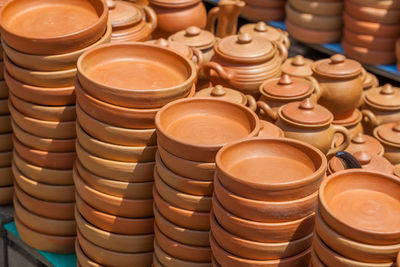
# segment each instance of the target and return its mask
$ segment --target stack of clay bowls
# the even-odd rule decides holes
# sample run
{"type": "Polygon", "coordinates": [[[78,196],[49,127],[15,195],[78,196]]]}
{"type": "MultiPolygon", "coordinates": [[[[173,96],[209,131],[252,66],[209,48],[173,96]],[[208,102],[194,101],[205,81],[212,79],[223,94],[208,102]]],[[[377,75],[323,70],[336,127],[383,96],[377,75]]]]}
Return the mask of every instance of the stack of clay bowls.
{"type": "Polygon", "coordinates": [[[158,152],[155,171],[155,185],[153,193],[155,203],[154,207],[155,221],[155,255],[154,262],[155,266],[173,267],[178,266],[211,266],[211,253],[209,240],[210,220],[210,212],[212,204],[213,182],[215,168],[215,156],[219,149],[226,143],[248,137],[256,136],[260,129],[260,123],[255,113],[243,105],[212,98],[194,98],[190,99],[178,100],[167,105],[158,112],[155,120],[157,132],[158,152]]]}
{"type": "Polygon", "coordinates": [[[282,21],[285,17],[285,8],[286,0],[271,0],[267,1],[261,0],[244,0],[246,4],[242,11],[242,16],[247,19],[251,21],[282,21]]]}
{"type": "Polygon", "coordinates": [[[400,193],[400,181],[397,177],[379,172],[353,169],[335,173],[322,182],[319,192],[319,200],[317,213],[313,246],[312,266],[369,266],[374,267],[395,266],[397,254],[400,249],[400,226],[399,222],[400,210],[400,201],[398,197],[400,193]]]}
{"type": "Polygon", "coordinates": [[[289,0],[286,6],[286,26],[290,34],[293,38],[306,43],[330,43],[339,41],[342,33],[342,13],[344,4],[342,0],[323,1],[319,0],[289,0]]]}
{"type": "Polygon", "coordinates": [[[217,170],[214,180],[213,211],[211,218],[211,225],[210,242],[215,266],[307,266],[309,262],[314,226],[315,208],[317,204],[318,190],[320,184],[325,175],[327,163],[324,155],[317,149],[305,143],[291,139],[278,139],[254,138],[231,143],[220,150],[216,157],[217,170]]]}
{"type": "Polygon", "coordinates": [[[396,61],[395,51],[396,41],[400,34],[400,2],[396,0],[378,1],[380,0],[345,0],[345,11],[343,16],[344,22],[344,29],[342,41],[343,49],[348,56],[358,60],[363,63],[368,64],[390,64],[396,61]]]}
{"type": "Polygon", "coordinates": [[[169,49],[150,44],[132,42],[108,44],[91,50],[81,56],[77,63],[78,73],[76,81],[77,111],[77,140],[76,144],[77,158],[73,175],[76,188],[77,209],[76,214],[78,241],[76,245],[78,252],[78,262],[83,266],[98,264],[105,266],[151,266],[153,259],[154,222],[153,211],[153,174],[157,149],[155,131],[154,118],[160,107],[175,99],[193,96],[195,90],[194,85],[196,74],[195,65],[185,57],[169,49]]]}
{"type": "Polygon", "coordinates": [[[7,3],[1,11],[1,25],[2,43],[4,51],[5,79],[9,88],[9,107],[13,132],[14,151],[12,169],[15,179],[15,222],[20,235],[26,243],[40,250],[58,253],[73,253],[76,233],[73,209],[75,201],[72,169],[75,158],[75,124],[76,116],[75,109],[74,78],[76,71],[76,61],[81,54],[92,47],[108,41],[111,35],[111,27],[107,27],[108,9],[102,0],[88,1],[38,0],[31,1],[15,0],[7,3]]]}

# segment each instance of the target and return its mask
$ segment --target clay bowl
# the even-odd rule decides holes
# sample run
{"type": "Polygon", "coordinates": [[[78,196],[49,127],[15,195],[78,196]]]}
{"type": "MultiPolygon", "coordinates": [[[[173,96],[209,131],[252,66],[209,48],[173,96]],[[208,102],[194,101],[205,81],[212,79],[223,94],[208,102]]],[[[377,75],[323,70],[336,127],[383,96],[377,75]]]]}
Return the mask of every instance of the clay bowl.
{"type": "Polygon", "coordinates": [[[8,96],[8,88],[7,83],[3,80],[4,81],[0,81],[0,98],[7,98],[8,96]]]}
{"type": "Polygon", "coordinates": [[[154,217],[144,218],[129,218],[117,216],[109,214],[103,212],[93,208],[81,199],[77,193],[76,195],[76,206],[82,216],[89,222],[95,226],[105,231],[118,234],[129,235],[138,235],[149,234],[153,233],[154,217]]]}
{"type": "Polygon", "coordinates": [[[298,25],[297,25],[292,21],[286,18],[285,23],[288,31],[291,36],[295,39],[302,42],[307,43],[323,44],[324,43],[333,43],[339,41],[341,38],[341,34],[342,34],[341,30],[327,31],[320,31],[307,29],[303,28],[298,25]]]}
{"type": "Polygon", "coordinates": [[[11,151],[7,151],[5,152],[0,152],[0,167],[7,167],[11,165],[13,154],[12,156],[13,152],[11,151]]]}
{"type": "Polygon", "coordinates": [[[112,104],[124,107],[147,109],[160,107],[176,99],[186,97],[194,84],[197,74],[195,66],[190,60],[169,49],[150,44],[140,43],[115,43],[95,48],[83,54],[79,59],[77,63],[78,73],[78,77],[82,87],[95,97],[112,104]],[[154,78],[154,73],[159,74],[154,78]],[[106,78],[104,77],[112,77],[112,79],[106,78]]]}
{"type": "Polygon", "coordinates": [[[16,216],[14,216],[14,220],[19,234],[22,240],[30,246],[34,248],[48,252],[60,254],[67,254],[74,253],[74,244],[76,237],[74,236],[65,236],[49,235],[38,232],[31,229],[22,223],[20,219],[16,216]]]}
{"type": "Polygon", "coordinates": [[[85,183],[84,183],[82,179],[74,167],[73,174],[75,185],[76,190],[81,198],[88,204],[92,207],[110,214],[113,215],[131,218],[138,218],[149,217],[153,215],[152,208],[152,199],[137,200],[118,197],[113,196],[105,194],[92,188],[85,183]]]}
{"type": "Polygon", "coordinates": [[[397,10],[400,9],[400,3],[396,1],[392,0],[381,1],[379,0],[375,1],[365,0],[351,0],[351,2],[356,4],[361,5],[378,8],[389,9],[397,10]]]}
{"type": "Polygon", "coordinates": [[[292,7],[296,10],[300,11],[304,13],[319,15],[328,16],[333,16],[338,15],[342,13],[344,7],[344,3],[341,1],[321,1],[315,0],[311,1],[307,0],[290,0],[289,2],[292,7]]]}
{"type": "Polygon", "coordinates": [[[76,125],[77,137],[83,148],[90,153],[96,156],[111,160],[136,163],[137,162],[154,162],[155,158],[155,154],[157,150],[157,146],[146,146],[142,147],[130,146],[126,146],[116,145],[104,142],[92,137],[84,131],[78,121],[76,125]]]}
{"type": "Polygon", "coordinates": [[[118,127],[108,124],[102,122],[92,117],[82,110],[78,103],[76,106],[77,117],[82,129],[95,138],[104,142],[118,145],[129,146],[151,146],[156,145],[156,133],[155,129],[131,129],[118,127]]]}
{"type": "Polygon", "coordinates": [[[164,234],[160,230],[156,224],[154,228],[155,237],[160,248],[168,254],[176,258],[188,261],[197,262],[211,262],[211,251],[210,247],[196,246],[187,245],[176,241],[169,238],[164,234]]]}
{"type": "Polygon", "coordinates": [[[102,266],[151,266],[153,253],[152,252],[140,253],[130,253],[118,252],[110,250],[105,249],[98,246],[84,238],[78,229],[77,234],[77,239],[79,243],[83,253],[89,258],[96,262],[102,266]]]}
{"type": "Polygon", "coordinates": [[[363,47],[350,44],[346,39],[342,39],[342,47],[345,52],[346,56],[353,58],[361,63],[375,65],[384,64],[382,65],[394,63],[396,59],[394,51],[386,51],[374,50],[363,47]]]}
{"type": "Polygon", "coordinates": [[[25,53],[18,51],[11,47],[2,39],[2,45],[5,52],[8,57],[12,61],[16,64],[24,68],[41,71],[57,71],[62,70],[71,69],[76,67],[76,63],[80,55],[86,51],[100,45],[110,42],[111,38],[112,27],[110,23],[109,23],[105,32],[101,38],[91,45],[78,50],[73,51],[68,53],[61,54],[47,55],[37,55],[25,53]]]}
{"type": "Polygon", "coordinates": [[[373,263],[386,263],[395,261],[397,254],[400,250],[400,244],[388,245],[370,245],[362,243],[357,242],[347,238],[337,233],[330,228],[323,220],[317,211],[316,228],[316,232],[321,240],[330,248],[341,255],[348,258],[353,260],[358,261],[373,263]]]}
{"type": "Polygon", "coordinates": [[[232,254],[241,257],[256,260],[276,260],[282,258],[286,258],[294,256],[311,247],[313,234],[311,233],[300,239],[282,243],[272,243],[256,242],[243,239],[234,235],[222,228],[216,220],[214,215],[212,213],[210,222],[211,232],[217,242],[223,249],[232,254]]]}
{"type": "Polygon", "coordinates": [[[311,259],[309,267],[325,267],[325,264],[323,264],[316,254],[313,248],[311,251],[311,259]]]}
{"type": "Polygon", "coordinates": [[[78,240],[76,240],[75,245],[75,251],[77,258],[77,266],[86,267],[100,267],[102,266],[89,259],[82,250],[79,244],[78,240]]]}
{"type": "Polygon", "coordinates": [[[131,183],[112,180],[98,176],[93,174],[83,167],[79,160],[76,160],[76,166],[77,170],[84,182],[94,189],[103,193],[114,196],[119,197],[130,199],[145,199],[152,198],[152,194],[153,182],[135,182],[131,183]]]}
{"type": "Polygon", "coordinates": [[[153,188],[153,196],[155,204],[159,212],[168,220],[174,224],[188,229],[202,231],[206,231],[210,229],[210,225],[209,220],[210,213],[206,212],[189,211],[184,209],[178,208],[165,201],[159,194],[155,188],[153,188]]]}
{"type": "Polygon", "coordinates": [[[350,44],[361,47],[367,48],[372,50],[377,49],[380,51],[394,51],[397,37],[393,38],[375,37],[377,36],[372,35],[360,34],[347,29],[344,29],[343,33],[344,37],[349,43],[350,44]]]}
{"type": "Polygon", "coordinates": [[[211,196],[213,192],[213,181],[205,181],[197,180],[178,175],[167,168],[161,159],[161,158],[158,152],[156,155],[156,169],[159,175],[165,183],[179,191],[189,194],[193,195],[204,196],[211,196]]]}
{"type": "Polygon", "coordinates": [[[8,105],[8,99],[6,98],[4,99],[0,99],[0,115],[4,115],[9,114],[8,105]]]}
{"type": "Polygon", "coordinates": [[[0,134],[0,152],[3,152],[12,150],[13,146],[12,141],[12,135],[11,133],[7,133],[5,134],[0,134]]]}
{"type": "Polygon", "coordinates": [[[157,170],[154,171],[155,186],[158,192],[162,198],[171,204],[179,208],[196,211],[200,211],[209,212],[211,209],[211,196],[200,196],[192,195],[181,192],[174,189],[168,185],[162,180],[158,174],[157,170]]]}
{"type": "Polygon", "coordinates": [[[92,173],[99,176],[113,180],[124,182],[148,182],[153,181],[153,173],[155,162],[139,163],[135,163],[116,161],[101,158],[93,155],[84,150],[80,144],[76,141],[76,150],[77,156],[80,161],[85,168],[92,173]]]}
{"type": "MultiPolygon", "coordinates": [[[[172,154],[185,159],[193,161],[206,162],[214,162],[216,154],[221,147],[230,142],[247,137],[252,137],[258,135],[260,128],[260,123],[256,114],[249,109],[242,105],[226,101],[213,98],[188,98],[186,99],[178,100],[164,106],[156,115],[155,121],[157,132],[158,144],[172,154]]],[[[184,176],[191,177],[193,176],[178,173],[184,176]]]]}
{"type": "Polygon", "coordinates": [[[285,12],[284,8],[262,8],[258,6],[255,6],[247,4],[243,8],[241,14],[242,17],[250,21],[256,22],[261,21],[281,21],[283,20],[285,16],[285,12]]]}
{"type": "Polygon", "coordinates": [[[22,206],[18,199],[14,196],[13,204],[14,204],[15,215],[24,225],[28,225],[31,230],[41,233],[49,235],[62,236],[76,236],[76,225],[75,220],[56,220],[43,217],[37,215],[29,211],[22,206]]]}
{"type": "Polygon", "coordinates": [[[75,104],[75,92],[74,94],[75,86],[54,88],[31,86],[33,85],[25,84],[15,79],[5,70],[4,73],[4,77],[11,92],[18,97],[26,101],[37,104],[41,105],[54,106],[62,106],[75,104]]]}
{"type": "Polygon", "coordinates": [[[4,116],[0,116],[0,133],[8,133],[12,131],[11,122],[11,116],[9,115],[2,115],[4,116]]]}
{"type": "Polygon", "coordinates": [[[31,86],[46,87],[50,88],[55,87],[66,87],[74,85],[74,78],[76,74],[77,70],[75,68],[66,70],[54,71],[36,71],[28,69],[23,68],[14,64],[7,56],[3,56],[3,60],[5,68],[9,73],[13,77],[23,83],[33,85],[31,86]]]}
{"type": "Polygon", "coordinates": [[[370,7],[363,4],[357,4],[351,1],[345,1],[345,9],[348,14],[357,19],[370,22],[386,24],[396,24],[400,23],[400,9],[387,9],[370,7]]]}
{"type": "Polygon", "coordinates": [[[16,110],[13,106],[11,102],[9,102],[9,107],[13,120],[19,127],[25,131],[37,136],[46,138],[57,139],[71,139],[76,137],[75,125],[75,121],[67,122],[61,122],[47,121],[35,119],[24,115],[16,110]]]}
{"type": "Polygon", "coordinates": [[[11,167],[0,167],[0,187],[5,187],[13,185],[13,180],[14,180],[11,167]]]}
{"type": "Polygon", "coordinates": [[[12,186],[3,186],[5,187],[0,187],[0,205],[7,205],[12,204],[12,202],[14,191],[14,187],[12,186]]]}
{"type": "Polygon", "coordinates": [[[399,208],[400,180],[394,176],[372,171],[360,170],[346,170],[334,174],[322,182],[319,192],[319,208],[322,217],[328,226],[336,232],[352,240],[373,245],[383,245],[396,244],[400,243],[400,228],[399,219],[400,213],[399,208]]]}
{"type": "Polygon", "coordinates": [[[50,169],[37,166],[33,165],[26,161],[16,152],[15,152],[13,156],[13,161],[17,169],[21,171],[21,173],[25,174],[29,174],[29,178],[38,182],[46,184],[61,185],[73,185],[72,170],[62,170],[50,169]]]}
{"type": "Polygon", "coordinates": [[[69,220],[74,219],[74,212],[75,202],[66,203],[56,202],[50,202],[38,199],[33,197],[29,195],[19,188],[18,184],[14,184],[15,194],[18,199],[26,209],[40,216],[53,219],[60,220],[69,220]]]}
{"type": "Polygon", "coordinates": [[[5,4],[1,12],[1,19],[0,21],[2,38],[13,48],[24,53],[44,55],[55,54],[61,54],[81,49],[90,45],[99,40],[106,30],[108,17],[108,9],[105,2],[100,0],[90,1],[84,1],[54,0],[47,1],[37,0],[31,1],[20,0],[5,4]],[[36,21],[33,25],[26,21],[36,21]]]}
{"type": "Polygon", "coordinates": [[[271,260],[252,260],[236,256],[224,250],[217,242],[212,234],[210,232],[210,242],[213,255],[218,263],[222,266],[240,266],[269,267],[275,266],[284,267],[303,266],[307,266],[310,260],[310,248],[294,256],[287,258],[283,259],[271,260]]]}

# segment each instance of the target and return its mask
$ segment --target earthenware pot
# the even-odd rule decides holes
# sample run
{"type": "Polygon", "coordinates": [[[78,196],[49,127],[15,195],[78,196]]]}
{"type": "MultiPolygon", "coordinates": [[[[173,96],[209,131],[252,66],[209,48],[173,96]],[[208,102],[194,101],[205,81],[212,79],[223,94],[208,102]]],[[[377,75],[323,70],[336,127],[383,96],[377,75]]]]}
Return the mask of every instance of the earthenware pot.
{"type": "Polygon", "coordinates": [[[13,146],[12,141],[12,135],[11,133],[7,133],[5,134],[0,134],[0,152],[3,152],[12,150],[13,146]]]}
{"type": "Polygon", "coordinates": [[[263,21],[281,21],[283,20],[285,16],[285,12],[284,8],[279,7],[279,8],[262,7],[255,5],[246,4],[241,13],[241,17],[246,19],[246,20],[254,22],[263,21]]]}
{"type": "Polygon", "coordinates": [[[342,32],[341,30],[323,31],[307,29],[300,26],[296,24],[292,21],[286,18],[285,23],[288,31],[290,35],[295,39],[305,43],[323,44],[326,43],[335,43],[341,39],[342,32]]]}
{"type": "MultiPolygon", "coordinates": [[[[339,119],[333,120],[332,124],[345,127],[348,130],[350,138],[354,138],[357,134],[361,134],[364,133],[364,128],[362,122],[363,116],[359,109],[355,109],[351,115],[347,117],[339,119]]],[[[336,140],[336,145],[340,145],[343,141],[343,136],[341,135],[337,135],[335,136],[336,140]]]]}
{"type": "Polygon", "coordinates": [[[390,38],[386,37],[377,37],[373,35],[360,34],[356,32],[351,29],[347,29],[345,28],[343,32],[344,37],[350,45],[351,44],[357,46],[364,47],[368,49],[374,49],[382,51],[393,51],[395,48],[395,44],[397,37],[390,38]]]}
{"type": "MultiPolygon", "coordinates": [[[[8,91],[9,91],[6,81],[2,80],[4,81],[0,81],[0,98],[7,98],[8,96],[8,91]]],[[[5,75],[4,72],[3,74],[5,75]]]]}
{"type": "Polygon", "coordinates": [[[4,116],[0,116],[0,133],[8,133],[12,131],[11,122],[11,116],[9,115],[2,115],[4,116]]]}
{"type": "Polygon", "coordinates": [[[82,250],[79,244],[78,240],[76,240],[75,245],[75,251],[77,258],[77,266],[86,267],[100,267],[102,266],[89,259],[82,250]]]}
{"type": "MultiPolygon", "coordinates": [[[[276,43],[278,45],[283,44],[288,50],[290,46],[290,41],[288,37],[288,33],[277,28],[272,27],[267,25],[265,22],[261,21],[255,24],[247,24],[243,26],[240,28],[239,33],[248,33],[254,36],[258,36],[263,37],[271,41],[276,43]]],[[[281,51],[286,51],[282,47],[281,51]]],[[[284,56],[287,57],[287,55],[284,56]]]]}
{"type": "Polygon", "coordinates": [[[379,126],[374,129],[373,134],[376,139],[383,145],[385,153],[382,155],[386,158],[393,164],[395,165],[400,163],[400,123],[388,123],[379,126]]]}
{"type": "Polygon", "coordinates": [[[281,72],[280,68],[281,62],[287,58],[281,56],[285,54],[282,50],[284,45],[277,47],[276,44],[262,37],[256,36],[252,36],[245,32],[244,34],[234,35],[226,37],[220,40],[215,44],[214,49],[215,53],[210,62],[204,65],[203,70],[213,84],[220,84],[226,87],[234,88],[241,91],[246,94],[250,94],[256,96],[259,94],[258,89],[261,83],[268,79],[279,76],[281,72]]]}
{"type": "Polygon", "coordinates": [[[0,99],[0,115],[4,115],[9,114],[8,106],[8,102],[7,98],[3,99],[0,99]]]}
{"type": "Polygon", "coordinates": [[[318,15],[323,16],[333,16],[338,15],[342,13],[344,7],[344,3],[341,1],[320,1],[312,0],[314,1],[304,0],[289,0],[290,5],[295,9],[301,12],[305,13],[318,15]]]}
{"type": "MultiPolygon", "coordinates": [[[[257,135],[260,129],[260,124],[256,114],[249,109],[241,105],[217,99],[209,98],[186,98],[188,99],[178,100],[164,106],[157,114],[155,119],[158,141],[158,145],[162,147],[175,156],[186,159],[186,160],[211,163],[215,161],[215,156],[218,150],[224,145],[229,142],[247,137],[252,137],[257,135]]],[[[182,173],[178,173],[184,176],[191,177],[182,173]]]]}
{"type": "Polygon", "coordinates": [[[354,153],[360,151],[368,152],[372,155],[376,155],[381,156],[384,154],[384,149],[381,143],[376,139],[371,136],[359,133],[352,138],[350,143],[346,151],[353,154],[354,153]]]}
{"type": "Polygon", "coordinates": [[[149,5],[153,8],[157,15],[158,22],[156,30],[153,33],[153,38],[167,38],[172,34],[185,29],[191,26],[196,26],[204,30],[207,20],[207,15],[206,10],[202,1],[198,0],[181,0],[177,1],[155,0],[150,0],[149,5]]]}
{"type": "Polygon", "coordinates": [[[13,177],[12,168],[10,167],[1,167],[0,170],[1,179],[0,180],[0,187],[4,187],[11,186],[13,183],[14,178],[13,177]]]}
{"type": "Polygon", "coordinates": [[[0,205],[8,205],[12,204],[12,202],[14,191],[14,187],[12,186],[3,186],[5,187],[0,187],[0,205]]]}
{"type": "Polygon", "coordinates": [[[396,24],[400,23],[400,9],[390,9],[378,8],[369,6],[365,6],[364,4],[360,5],[360,3],[357,4],[351,1],[347,1],[345,4],[345,9],[348,14],[357,19],[370,22],[386,24],[396,24]]]}
{"type": "Polygon", "coordinates": [[[322,217],[331,229],[346,237],[362,243],[375,245],[398,244],[400,237],[400,228],[396,223],[399,215],[398,208],[398,200],[395,196],[400,192],[400,182],[397,177],[377,172],[362,170],[346,170],[332,175],[327,179],[322,182],[319,192],[319,209],[322,217]]]}
{"type": "Polygon", "coordinates": [[[13,151],[8,151],[4,152],[0,152],[0,167],[7,167],[11,165],[11,163],[13,156],[13,151]]]}
{"type": "Polygon", "coordinates": [[[258,137],[266,137],[273,138],[284,137],[284,133],[280,128],[273,124],[267,121],[261,120],[260,119],[261,128],[260,126],[260,131],[258,135],[258,137]]]}
{"type": "Polygon", "coordinates": [[[246,4],[252,5],[255,6],[270,8],[284,8],[285,2],[286,1],[278,0],[272,0],[267,2],[260,0],[245,0],[246,4]]]}
{"type": "Polygon", "coordinates": [[[371,73],[366,71],[366,75],[364,76],[363,83],[363,87],[364,91],[366,91],[368,90],[379,86],[379,81],[375,75],[371,73]]]}
{"type": "Polygon", "coordinates": [[[108,10],[105,1],[67,1],[63,0],[51,1],[36,0],[28,2],[21,0],[5,4],[1,12],[1,35],[8,45],[21,52],[40,55],[61,54],[81,49],[91,45],[100,39],[106,30],[108,17],[108,10]],[[26,26],[27,21],[35,21],[34,25],[26,26]]]}
{"type": "Polygon", "coordinates": [[[310,77],[313,75],[312,66],[314,62],[313,60],[305,58],[301,55],[296,55],[295,57],[291,58],[289,58],[283,63],[282,68],[282,72],[291,76],[303,78],[310,77]]]}
{"type": "Polygon", "coordinates": [[[396,1],[391,0],[379,1],[358,0],[351,0],[350,2],[361,5],[366,6],[379,8],[388,9],[392,9],[396,10],[400,9],[400,4],[396,1]]]}
{"type": "Polygon", "coordinates": [[[395,62],[395,53],[392,51],[383,51],[365,48],[366,47],[357,46],[350,44],[347,40],[343,38],[341,44],[342,42],[342,47],[346,55],[361,62],[361,63],[373,65],[378,65],[382,64],[384,65],[391,64],[395,62]]]}

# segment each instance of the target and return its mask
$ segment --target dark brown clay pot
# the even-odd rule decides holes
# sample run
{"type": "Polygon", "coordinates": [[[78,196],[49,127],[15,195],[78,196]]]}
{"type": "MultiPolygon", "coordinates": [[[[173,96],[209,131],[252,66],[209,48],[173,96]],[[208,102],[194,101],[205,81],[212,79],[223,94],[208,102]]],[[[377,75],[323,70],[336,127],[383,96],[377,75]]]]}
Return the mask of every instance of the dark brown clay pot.
{"type": "Polygon", "coordinates": [[[387,9],[391,9],[396,10],[400,9],[400,3],[396,2],[398,1],[388,0],[380,1],[358,0],[350,0],[350,2],[360,5],[371,7],[387,9]]]}
{"type": "Polygon", "coordinates": [[[14,193],[14,187],[12,186],[2,186],[4,187],[0,187],[0,205],[8,205],[12,204],[13,197],[14,193]]]}
{"type": "Polygon", "coordinates": [[[98,264],[93,261],[86,256],[79,244],[78,240],[76,240],[75,245],[75,251],[77,258],[77,266],[86,267],[100,267],[102,266],[98,264]]]}
{"type": "Polygon", "coordinates": [[[319,15],[326,16],[331,16],[338,15],[342,13],[344,7],[344,3],[341,1],[319,1],[313,0],[315,1],[303,0],[290,0],[289,2],[292,7],[297,10],[304,13],[319,15]]]}
{"type": "Polygon", "coordinates": [[[370,49],[363,47],[359,46],[355,46],[349,43],[346,39],[342,39],[342,46],[344,51],[347,56],[357,60],[365,64],[377,65],[381,64],[386,65],[395,62],[395,55],[393,51],[383,51],[370,49]]]}
{"type": "Polygon", "coordinates": [[[389,38],[377,37],[373,35],[370,35],[360,34],[354,31],[357,29],[347,29],[345,28],[343,33],[344,38],[346,39],[348,43],[353,45],[356,46],[362,47],[373,50],[376,49],[380,51],[393,51],[395,48],[395,44],[397,37],[389,38]]]}
{"type": "Polygon", "coordinates": [[[299,41],[306,43],[318,44],[329,43],[333,43],[339,41],[341,38],[341,34],[342,34],[341,30],[325,31],[312,30],[303,28],[292,21],[286,18],[285,23],[288,31],[290,35],[293,38],[299,41]]]}
{"type": "Polygon", "coordinates": [[[393,9],[377,8],[373,7],[358,3],[357,4],[351,1],[345,1],[345,9],[348,14],[357,19],[370,22],[388,24],[400,24],[400,9],[393,9]]]}
{"type": "Polygon", "coordinates": [[[13,185],[13,180],[14,180],[13,176],[12,169],[11,167],[0,167],[0,187],[5,187],[13,185]]]}
{"type": "Polygon", "coordinates": [[[254,6],[256,6],[268,8],[284,8],[285,2],[286,1],[278,0],[272,0],[267,2],[260,0],[245,0],[246,4],[254,6]]]}
{"type": "Polygon", "coordinates": [[[246,20],[255,22],[262,21],[281,21],[285,18],[285,13],[284,8],[269,8],[271,7],[266,8],[255,5],[247,4],[243,9],[241,13],[241,16],[246,19],[246,20]]]}

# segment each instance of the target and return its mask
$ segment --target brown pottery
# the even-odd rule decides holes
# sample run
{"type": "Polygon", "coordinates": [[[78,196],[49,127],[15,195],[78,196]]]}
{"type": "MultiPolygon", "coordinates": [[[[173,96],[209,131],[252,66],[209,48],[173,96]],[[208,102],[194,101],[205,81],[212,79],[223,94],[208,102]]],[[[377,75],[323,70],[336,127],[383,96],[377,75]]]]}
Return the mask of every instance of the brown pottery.
{"type": "MultiPolygon", "coordinates": [[[[7,81],[2,80],[1,82],[0,80],[0,98],[7,98],[8,96],[8,90],[9,92],[8,86],[6,82],[7,81]]],[[[5,75],[3,72],[3,76],[5,75]]]]}
{"type": "Polygon", "coordinates": [[[361,151],[366,152],[372,155],[376,155],[381,156],[384,154],[384,148],[380,142],[376,139],[371,136],[360,133],[359,133],[352,138],[350,143],[346,151],[353,154],[354,153],[361,151]]]}
{"type": "Polygon", "coordinates": [[[86,267],[100,267],[102,266],[98,264],[93,261],[86,256],[79,244],[78,240],[76,240],[75,245],[75,251],[77,258],[77,266],[86,267]]]}
{"type": "Polygon", "coordinates": [[[328,43],[334,43],[340,40],[342,35],[342,31],[340,30],[326,31],[306,29],[296,24],[288,19],[286,19],[285,22],[288,31],[290,35],[295,39],[302,42],[307,43],[321,44],[328,43]]]}
{"type": "Polygon", "coordinates": [[[12,204],[13,201],[12,201],[14,193],[14,187],[12,186],[4,186],[0,187],[0,205],[8,205],[12,204]]]}
{"type": "Polygon", "coordinates": [[[312,66],[314,62],[313,60],[305,58],[301,55],[296,55],[296,56],[292,58],[288,58],[282,65],[282,72],[291,76],[303,78],[310,77],[313,75],[312,66]]]}
{"type": "Polygon", "coordinates": [[[12,150],[13,146],[12,139],[12,135],[11,133],[7,133],[5,134],[0,134],[0,152],[3,152],[12,150]]]}
{"type": "Polygon", "coordinates": [[[352,1],[345,1],[345,9],[348,14],[357,19],[364,21],[377,23],[388,24],[400,24],[400,10],[391,8],[391,9],[380,8],[368,6],[360,3],[355,3],[352,1]]]}
{"type": "Polygon", "coordinates": [[[397,123],[389,123],[381,125],[375,128],[373,132],[374,137],[383,145],[385,153],[382,155],[386,158],[394,165],[399,164],[400,162],[400,125],[397,121],[397,123]]]}
{"type": "MultiPolygon", "coordinates": [[[[363,117],[362,113],[357,109],[355,109],[352,114],[351,114],[347,117],[342,118],[338,119],[334,119],[332,123],[334,125],[342,126],[348,129],[349,135],[352,138],[359,134],[365,133],[364,132],[364,128],[362,123],[363,117]]],[[[343,136],[338,136],[337,134],[336,139],[336,145],[342,144],[343,140],[343,136]]]]}
{"type": "Polygon", "coordinates": [[[360,5],[371,7],[387,9],[391,9],[396,10],[400,9],[400,3],[394,0],[382,0],[384,1],[378,0],[372,0],[374,1],[366,0],[350,0],[350,2],[360,5]]]}
{"type": "Polygon", "coordinates": [[[11,151],[8,151],[4,152],[0,152],[0,167],[7,167],[11,165],[11,163],[13,155],[12,156],[13,152],[11,151]]]}
{"type": "Polygon", "coordinates": [[[395,48],[395,43],[397,38],[393,38],[377,37],[373,35],[360,34],[351,30],[345,28],[343,34],[343,38],[350,44],[374,50],[375,49],[381,51],[393,51],[395,48]]]}
{"type": "Polygon", "coordinates": [[[318,15],[323,16],[332,16],[337,15],[342,13],[344,6],[344,5],[343,1],[328,1],[308,0],[289,0],[290,5],[295,9],[301,12],[305,13],[318,15]]]}
{"type": "Polygon", "coordinates": [[[9,115],[0,115],[0,132],[4,133],[8,133],[12,131],[11,120],[11,116],[9,115]]]}
{"type": "Polygon", "coordinates": [[[12,168],[10,167],[1,167],[0,170],[0,187],[4,187],[11,186],[13,183],[14,178],[13,177],[12,168]]]}
{"type": "Polygon", "coordinates": [[[346,39],[342,39],[342,46],[344,51],[347,56],[359,61],[365,64],[375,65],[379,65],[381,64],[385,65],[387,64],[391,64],[395,62],[395,53],[392,51],[383,51],[365,48],[366,47],[357,46],[350,44],[346,39]]]}
{"type": "MultiPolygon", "coordinates": [[[[285,16],[285,9],[280,7],[278,8],[263,7],[256,5],[254,5],[246,4],[241,13],[241,17],[245,18],[246,20],[254,22],[263,21],[281,21],[283,20],[285,16]]],[[[248,0],[244,1],[248,3],[248,0]]]]}

